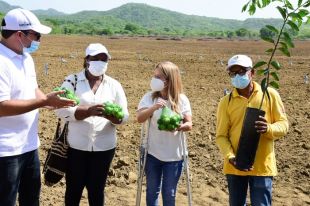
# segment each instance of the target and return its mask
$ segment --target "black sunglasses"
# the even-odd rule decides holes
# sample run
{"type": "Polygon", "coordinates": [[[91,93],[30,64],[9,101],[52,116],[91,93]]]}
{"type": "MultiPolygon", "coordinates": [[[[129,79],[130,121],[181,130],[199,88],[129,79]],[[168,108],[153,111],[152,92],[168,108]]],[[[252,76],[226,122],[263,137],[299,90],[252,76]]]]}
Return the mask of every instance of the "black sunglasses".
{"type": "Polygon", "coordinates": [[[243,68],[238,71],[228,71],[228,75],[232,78],[233,78],[238,74],[241,76],[245,75],[245,74],[253,68],[249,67],[247,68],[243,68]]]}
{"type": "Polygon", "coordinates": [[[35,36],[36,38],[36,40],[40,40],[41,36],[41,34],[37,32],[33,32],[28,30],[23,30],[20,32],[22,32],[26,35],[31,34],[35,36]]]}

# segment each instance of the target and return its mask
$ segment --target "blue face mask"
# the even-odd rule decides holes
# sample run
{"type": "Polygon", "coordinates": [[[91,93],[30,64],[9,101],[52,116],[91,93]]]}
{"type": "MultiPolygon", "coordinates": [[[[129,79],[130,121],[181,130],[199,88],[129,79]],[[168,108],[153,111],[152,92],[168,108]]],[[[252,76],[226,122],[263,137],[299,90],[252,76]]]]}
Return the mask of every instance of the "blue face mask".
{"type": "Polygon", "coordinates": [[[28,53],[32,53],[38,50],[40,43],[41,42],[35,41],[33,40],[31,43],[30,47],[26,48],[28,47],[23,47],[23,52],[26,53],[24,52],[28,53]]]}
{"type": "Polygon", "coordinates": [[[231,78],[231,82],[234,87],[239,89],[243,89],[245,88],[249,85],[250,81],[249,76],[248,77],[247,73],[243,75],[241,75],[237,74],[235,77],[231,78]]]}

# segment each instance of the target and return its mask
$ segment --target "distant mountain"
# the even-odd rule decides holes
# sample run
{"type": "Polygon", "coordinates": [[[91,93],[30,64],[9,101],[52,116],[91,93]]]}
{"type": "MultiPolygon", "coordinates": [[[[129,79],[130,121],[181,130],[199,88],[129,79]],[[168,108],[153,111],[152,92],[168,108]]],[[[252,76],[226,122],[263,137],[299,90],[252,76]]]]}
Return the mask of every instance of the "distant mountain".
{"type": "Polygon", "coordinates": [[[56,11],[58,10],[53,9],[49,8],[51,9],[43,10],[32,10],[32,12],[39,16],[53,17],[54,16],[65,16],[66,14],[62,12],[56,11]]]}
{"type": "Polygon", "coordinates": [[[5,2],[0,0],[0,12],[2,13],[6,13],[11,10],[15,8],[19,8],[19,6],[14,6],[9,4],[5,2]]]}
{"type": "MultiPolygon", "coordinates": [[[[239,20],[214,18],[194,15],[189,15],[139,3],[129,3],[107,11],[83,11],[72,14],[67,14],[53,9],[41,10],[34,10],[33,12],[38,15],[41,20],[53,27],[53,33],[78,34],[95,34],[99,35],[103,34],[108,35],[118,34],[133,35],[154,35],[189,36],[222,36],[220,37],[242,36],[257,37],[261,28],[268,24],[279,28],[282,23],[282,19],[274,19],[250,18],[243,21],[239,20]],[[237,33],[239,29],[243,29],[241,33],[237,33]]],[[[0,0],[0,12],[4,13],[17,6],[12,6],[0,0]]],[[[310,32],[310,27],[308,24],[303,31],[307,37],[310,32]]]]}

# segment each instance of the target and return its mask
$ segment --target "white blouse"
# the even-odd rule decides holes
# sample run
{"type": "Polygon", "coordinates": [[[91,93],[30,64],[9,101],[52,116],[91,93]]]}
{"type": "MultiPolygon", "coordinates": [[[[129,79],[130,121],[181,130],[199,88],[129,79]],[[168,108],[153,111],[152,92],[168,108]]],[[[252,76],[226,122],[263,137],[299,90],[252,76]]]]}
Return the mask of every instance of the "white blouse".
{"type": "MultiPolygon", "coordinates": [[[[93,116],[86,118],[83,120],[76,120],[74,115],[78,106],[66,108],[55,110],[58,117],[66,121],[69,121],[68,134],[68,142],[71,148],[86,151],[104,151],[112,149],[116,147],[117,138],[116,135],[116,125],[112,124],[108,119],[97,116],[93,116]]],[[[129,116],[127,105],[127,100],[123,89],[120,83],[116,80],[104,74],[104,79],[98,88],[95,94],[93,92],[85,75],[85,70],[84,70],[77,74],[77,81],[75,94],[80,98],[80,105],[87,105],[102,104],[107,101],[118,104],[123,108],[124,116],[122,123],[126,122],[129,116]]],[[[65,78],[71,81],[64,81],[61,87],[64,87],[73,90],[73,86],[70,82],[75,82],[74,74],[72,74],[65,78]]]]}
{"type": "MultiPolygon", "coordinates": [[[[160,117],[162,110],[163,109],[159,109],[154,112],[150,123],[148,143],[148,153],[152,155],[158,159],[162,161],[178,161],[183,159],[183,154],[184,152],[182,148],[181,139],[181,132],[177,132],[163,131],[159,130],[158,127],[157,121],[160,117]]],[[[179,106],[182,116],[187,115],[192,115],[191,110],[190,103],[187,97],[183,93],[180,96],[180,102],[179,106]]],[[[152,97],[152,92],[147,92],[142,98],[138,106],[138,110],[151,107],[156,102],[156,98],[153,102],[152,97]]],[[[171,109],[171,104],[169,103],[166,105],[171,109]]]]}

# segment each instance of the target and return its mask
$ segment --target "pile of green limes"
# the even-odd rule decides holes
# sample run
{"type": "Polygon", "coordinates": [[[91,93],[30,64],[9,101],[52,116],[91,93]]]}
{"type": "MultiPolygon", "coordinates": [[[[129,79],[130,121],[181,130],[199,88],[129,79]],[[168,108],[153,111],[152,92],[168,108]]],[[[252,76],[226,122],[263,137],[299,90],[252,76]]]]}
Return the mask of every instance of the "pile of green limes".
{"type": "Polygon", "coordinates": [[[68,89],[64,87],[57,87],[52,91],[59,91],[63,90],[66,91],[58,96],[73,100],[75,101],[77,105],[81,102],[80,101],[79,99],[72,90],[68,89]]]}
{"type": "Polygon", "coordinates": [[[161,115],[157,122],[158,124],[158,128],[159,130],[170,131],[177,129],[180,126],[181,122],[182,119],[180,115],[173,112],[167,107],[163,107],[161,115]]]}
{"type": "Polygon", "coordinates": [[[104,108],[104,114],[108,116],[113,116],[118,119],[123,119],[124,115],[124,113],[122,109],[122,107],[121,107],[117,104],[115,104],[110,102],[106,102],[103,104],[104,108]]]}

